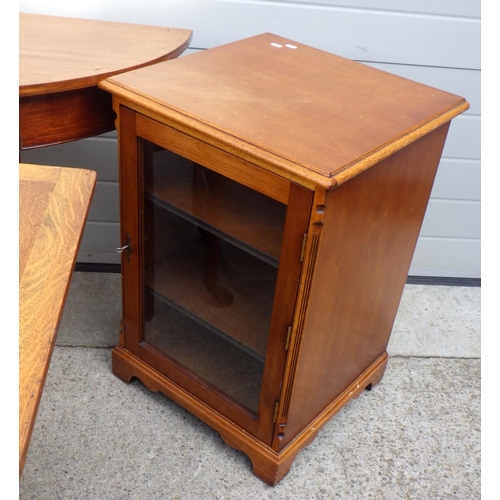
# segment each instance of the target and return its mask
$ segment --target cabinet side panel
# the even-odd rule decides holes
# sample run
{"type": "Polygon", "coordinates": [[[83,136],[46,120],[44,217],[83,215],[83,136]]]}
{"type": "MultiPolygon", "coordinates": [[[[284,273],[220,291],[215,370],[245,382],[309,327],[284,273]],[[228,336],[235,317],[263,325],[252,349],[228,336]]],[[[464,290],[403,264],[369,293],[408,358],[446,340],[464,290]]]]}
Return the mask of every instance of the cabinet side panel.
{"type": "Polygon", "coordinates": [[[446,124],[346,183],[327,193],[323,232],[316,264],[294,381],[284,438],[282,448],[315,417],[330,404],[360,375],[385,352],[400,301],[449,125],[446,124]]]}

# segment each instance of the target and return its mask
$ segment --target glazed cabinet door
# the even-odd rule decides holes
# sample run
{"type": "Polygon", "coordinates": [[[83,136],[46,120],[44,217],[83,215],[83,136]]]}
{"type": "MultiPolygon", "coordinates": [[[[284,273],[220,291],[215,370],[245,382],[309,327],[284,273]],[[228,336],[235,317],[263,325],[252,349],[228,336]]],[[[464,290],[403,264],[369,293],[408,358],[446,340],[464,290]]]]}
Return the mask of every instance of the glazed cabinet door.
{"type": "Polygon", "coordinates": [[[210,145],[121,106],[120,113],[120,172],[122,217],[124,306],[123,346],[170,380],[266,443],[272,442],[275,412],[285,366],[287,333],[292,323],[301,268],[301,252],[310,217],[312,192],[210,145]]]}

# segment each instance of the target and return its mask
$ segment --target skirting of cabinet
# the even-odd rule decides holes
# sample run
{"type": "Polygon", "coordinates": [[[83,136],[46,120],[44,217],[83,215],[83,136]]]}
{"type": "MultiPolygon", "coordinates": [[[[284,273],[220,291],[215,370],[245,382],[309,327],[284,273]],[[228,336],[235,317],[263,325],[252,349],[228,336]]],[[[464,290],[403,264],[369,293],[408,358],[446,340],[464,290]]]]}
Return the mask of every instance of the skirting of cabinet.
{"type": "Polygon", "coordinates": [[[245,453],[251,459],[254,474],[268,484],[274,486],[288,473],[297,454],[314,440],[319,430],[350,400],[360,395],[367,387],[372,388],[382,379],[388,359],[386,351],[373,363],[333,401],[304,429],[279,453],[263,443],[219,413],[199,399],[193,396],[142,361],[121,346],[116,346],[112,353],[113,373],[126,383],[130,383],[133,378],[138,378],[152,392],[161,392],[189,411],[210,426],[219,433],[226,444],[245,453]]]}

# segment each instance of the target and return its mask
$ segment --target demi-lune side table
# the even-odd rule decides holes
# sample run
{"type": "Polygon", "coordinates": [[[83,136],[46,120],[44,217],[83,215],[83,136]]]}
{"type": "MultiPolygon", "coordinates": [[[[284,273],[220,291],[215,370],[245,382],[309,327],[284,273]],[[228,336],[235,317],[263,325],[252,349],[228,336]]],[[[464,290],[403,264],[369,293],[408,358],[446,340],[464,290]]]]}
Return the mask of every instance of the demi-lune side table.
{"type": "Polygon", "coordinates": [[[113,372],[125,382],[137,377],[153,391],[161,391],[217,430],[226,442],[250,456],[255,474],[273,486],[285,476],[298,452],[313,440],[320,428],[349,400],[380,382],[388,359],[386,350],[451,120],[469,107],[465,99],[269,33],[108,78],[98,85],[112,94],[119,136],[123,318],[118,347],[113,350],[113,372]]]}
{"type": "Polygon", "coordinates": [[[187,48],[192,36],[192,30],[33,14],[21,13],[19,17],[19,141],[21,150],[81,139],[114,130],[114,116],[109,95],[98,88],[97,83],[106,77],[136,68],[177,57],[187,48]]]}

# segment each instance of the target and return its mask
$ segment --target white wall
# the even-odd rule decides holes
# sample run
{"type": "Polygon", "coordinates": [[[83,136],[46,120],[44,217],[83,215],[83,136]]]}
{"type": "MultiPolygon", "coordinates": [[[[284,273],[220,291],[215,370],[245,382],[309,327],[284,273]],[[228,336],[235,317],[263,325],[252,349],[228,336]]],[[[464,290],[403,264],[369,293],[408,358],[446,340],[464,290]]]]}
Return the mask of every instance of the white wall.
{"type": "MultiPolygon", "coordinates": [[[[56,0],[20,0],[20,12],[27,12],[176,27],[193,29],[194,33],[189,52],[208,48],[263,32],[272,32],[463,96],[471,103],[470,110],[453,120],[426,216],[410,271],[410,275],[464,277],[480,277],[480,131],[481,113],[480,98],[480,2],[467,0],[315,0],[285,0],[281,1],[253,0],[111,0],[88,0],[82,4],[56,0]]],[[[100,137],[23,153],[22,161],[95,168],[98,173],[98,185],[78,258],[79,262],[120,262],[114,250],[118,245],[118,202],[116,133],[110,133],[100,137]]]]}

